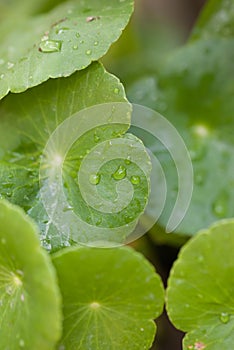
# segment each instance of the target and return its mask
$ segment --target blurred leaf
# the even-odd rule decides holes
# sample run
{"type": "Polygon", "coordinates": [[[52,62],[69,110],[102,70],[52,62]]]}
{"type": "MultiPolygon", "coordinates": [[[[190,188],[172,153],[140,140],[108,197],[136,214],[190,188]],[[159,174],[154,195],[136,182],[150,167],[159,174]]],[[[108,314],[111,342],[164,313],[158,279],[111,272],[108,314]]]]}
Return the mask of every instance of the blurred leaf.
{"type": "Polygon", "coordinates": [[[218,350],[221,348],[224,350],[230,350],[234,342],[234,258],[233,252],[234,242],[234,221],[232,219],[219,222],[213,226],[208,230],[200,232],[197,236],[190,240],[181,250],[179,257],[171,271],[168,284],[167,295],[167,306],[169,317],[177,328],[189,333],[185,336],[183,349],[194,349],[218,350]]]}
{"type": "Polygon", "coordinates": [[[97,1],[93,0],[74,1],[64,2],[53,8],[53,1],[51,5],[51,11],[47,13],[41,13],[44,4],[46,8],[46,1],[40,6],[35,2],[25,0],[20,2],[14,1],[11,7],[3,4],[2,9],[0,29],[1,42],[0,71],[0,97],[5,96],[9,91],[20,92],[39,84],[51,77],[54,78],[71,75],[74,71],[84,69],[93,61],[97,60],[105,54],[112,43],[117,40],[126,25],[133,10],[133,0],[119,1],[115,0],[110,3],[108,0],[97,1]]]}
{"type": "Polygon", "coordinates": [[[194,28],[191,36],[191,40],[198,39],[205,39],[203,40],[214,38],[233,38],[234,34],[234,4],[232,0],[209,0],[205,6],[194,28]]]}
{"type": "Polygon", "coordinates": [[[0,318],[1,331],[0,344],[1,349],[14,349],[50,350],[54,347],[60,336],[61,327],[60,298],[60,294],[56,282],[54,269],[45,251],[41,249],[37,231],[35,227],[22,211],[6,202],[1,200],[0,203],[0,305],[1,309],[0,318]]]}
{"type": "Polygon", "coordinates": [[[163,288],[161,280],[147,260],[129,248],[124,247],[112,249],[78,248],[69,248],[54,255],[53,260],[56,267],[63,298],[64,312],[64,333],[60,344],[67,349],[98,350],[120,349],[133,350],[150,349],[156,330],[153,320],[161,314],[163,306],[163,288]]]}

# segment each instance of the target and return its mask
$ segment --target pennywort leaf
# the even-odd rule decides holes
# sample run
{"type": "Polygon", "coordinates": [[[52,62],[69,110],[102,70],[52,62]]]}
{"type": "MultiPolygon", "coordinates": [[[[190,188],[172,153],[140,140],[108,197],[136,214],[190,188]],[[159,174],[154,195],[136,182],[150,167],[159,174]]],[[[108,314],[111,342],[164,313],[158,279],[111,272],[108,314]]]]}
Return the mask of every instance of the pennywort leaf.
{"type": "Polygon", "coordinates": [[[116,0],[112,1],[104,0],[97,2],[96,0],[70,1],[54,4],[49,12],[43,14],[43,2],[39,7],[34,1],[33,5],[29,0],[19,2],[14,1],[11,6],[3,6],[1,15],[0,34],[1,38],[0,45],[1,50],[0,63],[0,99],[10,91],[20,92],[39,84],[51,77],[55,78],[70,75],[74,72],[85,68],[93,61],[97,60],[105,54],[112,43],[117,40],[126,25],[133,10],[133,0],[116,0]]]}
{"type": "Polygon", "coordinates": [[[176,327],[188,333],[184,340],[183,349],[196,349],[217,350],[221,348],[227,350],[231,349],[234,341],[233,333],[234,327],[234,259],[233,255],[234,237],[234,221],[232,219],[221,221],[214,225],[208,230],[202,231],[189,241],[182,249],[178,259],[173,266],[169,279],[167,293],[167,308],[170,319],[176,327]]]}
{"type": "Polygon", "coordinates": [[[64,346],[67,350],[78,349],[86,350],[90,349],[95,350],[124,349],[135,350],[149,349],[152,343],[156,329],[153,319],[161,314],[163,306],[163,288],[161,280],[147,260],[129,248],[102,249],[83,247],[79,248],[68,248],[55,254],[53,260],[58,276],[63,299],[64,322],[63,327],[64,332],[61,341],[61,346],[64,346]]]}
{"type": "Polygon", "coordinates": [[[0,344],[1,349],[13,349],[52,350],[59,339],[61,330],[60,293],[56,283],[55,271],[47,254],[40,246],[37,229],[30,219],[26,217],[23,211],[5,201],[0,200],[0,306],[1,310],[0,315],[0,327],[1,331],[0,344]]]}

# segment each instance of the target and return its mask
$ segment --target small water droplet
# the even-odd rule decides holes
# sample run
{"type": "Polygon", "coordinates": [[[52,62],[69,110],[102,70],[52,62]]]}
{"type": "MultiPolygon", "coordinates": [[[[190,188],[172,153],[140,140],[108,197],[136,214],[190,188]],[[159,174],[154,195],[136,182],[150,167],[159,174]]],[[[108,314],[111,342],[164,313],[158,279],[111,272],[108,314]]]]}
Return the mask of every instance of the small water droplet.
{"type": "Polygon", "coordinates": [[[86,55],[91,55],[92,51],[90,49],[86,51],[86,55]]]}
{"type": "Polygon", "coordinates": [[[130,180],[132,184],[137,185],[140,183],[140,177],[138,176],[133,175],[130,180]]]}
{"type": "Polygon", "coordinates": [[[45,40],[41,41],[39,49],[41,52],[48,53],[58,52],[61,51],[62,43],[62,41],[50,40],[45,40]]]}
{"type": "Polygon", "coordinates": [[[119,88],[115,88],[114,91],[115,94],[119,94],[119,90],[120,92],[119,88]]]}
{"type": "Polygon", "coordinates": [[[73,48],[73,50],[77,50],[78,49],[78,45],[74,45],[73,48]]]}
{"type": "Polygon", "coordinates": [[[94,44],[94,46],[98,46],[99,42],[97,41],[95,41],[94,44]]]}
{"type": "Polygon", "coordinates": [[[143,332],[144,332],[144,328],[140,328],[140,331],[143,332]]]}
{"type": "Polygon", "coordinates": [[[130,165],[131,163],[130,157],[129,157],[124,160],[124,161],[126,165],[130,165]]]}
{"type": "Polygon", "coordinates": [[[224,312],[223,311],[220,315],[220,317],[219,317],[221,322],[225,324],[229,322],[230,318],[230,315],[228,313],[224,312]]]}
{"type": "Polygon", "coordinates": [[[23,303],[25,301],[25,297],[24,294],[21,294],[20,298],[23,303]]]}
{"type": "Polygon", "coordinates": [[[101,178],[99,174],[91,174],[89,178],[89,182],[93,185],[96,185],[100,183],[100,178],[101,178]]]}
{"type": "Polygon", "coordinates": [[[80,44],[83,44],[84,42],[84,40],[80,40],[80,44]]]}
{"type": "Polygon", "coordinates": [[[116,171],[112,176],[115,180],[121,180],[125,178],[126,176],[126,168],[124,166],[120,165],[116,171]]]}
{"type": "Polygon", "coordinates": [[[73,207],[69,205],[70,206],[67,206],[63,208],[63,212],[66,212],[74,210],[74,207],[73,207]]]}
{"type": "Polygon", "coordinates": [[[78,31],[76,34],[77,39],[78,38],[80,37],[80,33],[78,31]]]}
{"type": "Polygon", "coordinates": [[[0,75],[0,79],[2,79],[6,76],[3,74],[2,74],[0,75]]]}

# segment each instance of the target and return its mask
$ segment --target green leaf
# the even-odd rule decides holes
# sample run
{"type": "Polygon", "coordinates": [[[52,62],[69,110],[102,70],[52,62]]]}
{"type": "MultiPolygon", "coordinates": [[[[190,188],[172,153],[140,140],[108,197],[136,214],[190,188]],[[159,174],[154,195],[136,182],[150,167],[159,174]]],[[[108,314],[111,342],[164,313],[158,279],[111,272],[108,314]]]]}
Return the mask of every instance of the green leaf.
{"type": "Polygon", "coordinates": [[[106,0],[99,1],[91,0],[63,2],[54,7],[52,1],[50,12],[44,13],[46,2],[39,5],[35,2],[25,0],[20,2],[14,1],[11,7],[2,5],[0,32],[1,39],[0,46],[1,50],[0,63],[0,99],[10,91],[20,92],[39,84],[51,77],[55,78],[70,75],[74,72],[85,68],[93,61],[97,60],[105,54],[112,43],[118,39],[127,23],[133,10],[133,0],[127,0],[123,1],[117,0],[110,2],[106,0]]]}
{"type": "Polygon", "coordinates": [[[95,63],[83,71],[78,72],[67,78],[54,79],[20,94],[11,94],[1,101],[0,138],[0,192],[2,196],[21,206],[39,224],[43,245],[49,250],[75,242],[99,244],[106,241],[115,243],[122,243],[135,227],[137,219],[144,210],[148,198],[150,171],[151,167],[148,156],[142,143],[132,135],[123,136],[129,127],[131,106],[126,101],[123,88],[117,79],[106,72],[99,63],[95,63]],[[118,175],[118,169],[124,169],[123,173],[118,175]],[[63,177],[59,177],[61,168],[63,177]]]}
{"type": "Polygon", "coordinates": [[[174,325],[178,328],[188,333],[184,340],[184,345],[183,349],[196,349],[217,350],[221,348],[224,350],[228,350],[232,348],[234,341],[234,296],[233,292],[234,282],[234,257],[233,253],[234,239],[234,219],[220,221],[209,229],[201,232],[187,243],[182,249],[178,259],[172,268],[168,283],[167,298],[167,307],[169,316],[174,325]]]}
{"type": "Polygon", "coordinates": [[[156,328],[152,320],[161,314],[163,306],[164,294],[161,280],[147,260],[141,255],[126,247],[111,249],[98,249],[85,247],[87,248],[69,248],[54,255],[53,260],[56,267],[63,299],[64,325],[64,331],[61,343],[67,350],[76,349],[86,350],[90,349],[95,350],[123,349],[136,350],[149,349],[152,343],[156,328]]]}
{"type": "MultiPolygon", "coordinates": [[[[234,40],[214,40],[196,41],[179,49],[169,56],[161,70],[161,74],[155,80],[154,84],[142,85],[141,81],[137,82],[128,89],[128,96],[130,101],[142,104],[147,101],[149,106],[158,111],[174,125],[183,138],[190,153],[194,170],[194,188],[192,200],[188,211],[182,222],[176,229],[176,233],[189,236],[195,234],[198,230],[208,226],[219,218],[234,217],[233,201],[234,203],[233,176],[234,147],[232,134],[233,124],[232,112],[234,108],[234,101],[232,97],[234,93],[233,67],[234,47],[234,40]],[[153,99],[152,91],[154,91],[155,99],[153,99]]],[[[142,139],[147,147],[150,146],[154,154],[160,161],[167,179],[168,195],[164,211],[158,223],[161,228],[165,228],[172,209],[175,203],[178,190],[177,170],[173,160],[165,148],[156,140],[142,136],[140,132],[135,134],[142,139]]],[[[153,235],[157,239],[158,227],[153,235]]],[[[170,240],[169,236],[164,235],[164,239],[170,240]]]]}
{"type": "Polygon", "coordinates": [[[211,0],[208,1],[197,22],[194,28],[191,36],[191,40],[198,39],[225,38],[233,38],[234,34],[234,4],[232,0],[211,0]]]}
{"type": "Polygon", "coordinates": [[[57,342],[60,336],[61,329],[60,294],[56,282],[55,272],[49,258],[44,250],[40,246],[38,235],[35,225],[27,218],[23,211],[5,201],[1,200],[0,203],[0,308],[1,306],[0,321],[1,334],[0,341],[0,349],[15,349],[51,350],[57,342]]]}

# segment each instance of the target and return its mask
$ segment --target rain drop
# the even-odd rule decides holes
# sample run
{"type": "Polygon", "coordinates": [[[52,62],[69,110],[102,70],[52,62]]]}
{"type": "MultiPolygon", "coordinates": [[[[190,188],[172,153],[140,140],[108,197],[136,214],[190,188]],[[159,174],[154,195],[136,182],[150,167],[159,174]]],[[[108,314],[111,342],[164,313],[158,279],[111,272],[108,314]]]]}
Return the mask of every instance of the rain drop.
{"type": "Polygon", "coordinates": [[[125,178],[126,176],[126,170],[124,166],[120,165],[116,171],[112,176],[115,180],[121,180],[125,178]]]}
{"type": "Polygon", "coordinates": [[[39,46],[39,51],[46,53],[50,53],[57,52],[61,51],[62,43],[62,41],[48,40],[44,40],[46,41],[41,41],[40,48],[39,46]]]}
{"type": "Polygon", "coordinates": [[[230,318],[230,315],[228,313],[224,312],[223,311],[220,315],[220,317],[219,317],[221,322],[225,324],[229,322],[230,318]]]}
{"type": "Polygon", "coordinates": [[[92,51],[90,49],[86,51],[86,55],[91,55],[92,51]]]}
{"type": "Polygon", "coordinates": [[[94,42],[94,46],[96,46],[100,43],[97,41],[96,41],[94,42]]]}
{"type": "Polygon", "coordinates": [[[93,185],[96,185],[100,183],[100,175],[98,174],[91,174],[89,178],[89,182],[93,185]]]}
{"type": "Polygon", "coordinates": [[[78,45],[74,45],[73,48],[73,50],[77,50],[78,49],[78,45]]]}
{"type": "Polygon", "coordinates": [[[138,185],[140,182],[140,177],[138,176],[133,175],[130,180],[131,180],[131,183],[135,185],[138,185]]]}

